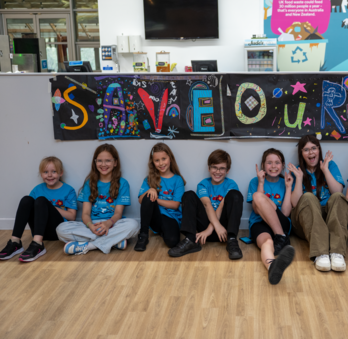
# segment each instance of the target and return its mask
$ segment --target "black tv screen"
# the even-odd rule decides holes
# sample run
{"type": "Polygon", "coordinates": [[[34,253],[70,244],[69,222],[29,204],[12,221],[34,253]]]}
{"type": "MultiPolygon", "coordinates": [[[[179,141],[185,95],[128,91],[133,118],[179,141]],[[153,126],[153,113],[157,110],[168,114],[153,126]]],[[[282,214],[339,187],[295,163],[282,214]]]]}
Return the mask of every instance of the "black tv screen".
{"type": "Polygon", "coordinates": [[[218,0],[144,0],[145,39],[215,39],[219,38],[218,21],[218,0]]]}

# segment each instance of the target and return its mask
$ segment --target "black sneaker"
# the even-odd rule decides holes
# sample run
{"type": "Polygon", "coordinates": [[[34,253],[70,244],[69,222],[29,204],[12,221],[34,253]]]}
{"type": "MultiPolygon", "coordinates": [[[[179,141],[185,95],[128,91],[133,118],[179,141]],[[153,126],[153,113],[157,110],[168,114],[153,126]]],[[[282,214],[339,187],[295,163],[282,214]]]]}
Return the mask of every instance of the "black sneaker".
{"type": "Polygon", "coordinates": [[[27,250],[22,253],[19,258],[19,261],[24,262],[30,262],[35,260],[46,253],[46,250],[43,243],[42,246],[34,241],[32,241],[27,250]]]}
{"type": "Polygon", "coordinates": [[[282,235],[276,234],[274,237],[273,241],[274,243],[274,254],[276,257],[285,246],[290,245],[290,240],[288,235],[282,235]]]}
{"type": "Polygon", "coordinates": [[[227,250],[229,254],[229,259],[233,260],[242,258],[243,256],[242,252],[239,246],[237,238],[227,239],[226,251],[227,250]]]}
{"type": "Polygon", "coordinates": [[[180,257],[190,253],[201,251],[202,247],[199,243],[192,242],[190,239],[186,238],[181,241],[174,247],[169,250],[168,253],[171,257],[180,257]]]}
{"type": "Polygon", "coordinates": [[[138,236],[138,240],[134,248],[135,251],[144,251],[146,250],[146,246],[149,242],[149,235],[144,233],[140,233],[138,236]]]}
{"type": "Polygon", "coordinates": [[[269,268],[268,276],[269,280],[269,282],[273,285],[275,285],[279,283],[286,268],[290,265],[293,260],[295,252],[294,248],[292,246],[288,245],[282,249],[277,258],[273,260],[269,268]]]}
{"type": "Polygon", "coordinates": [[[7,260],[20,253],[24,251],[21,241],[19,242],[21,243],[14,242],[10,239],[7,244],[5,248],[0,252],[0,260],[7,260]]]}

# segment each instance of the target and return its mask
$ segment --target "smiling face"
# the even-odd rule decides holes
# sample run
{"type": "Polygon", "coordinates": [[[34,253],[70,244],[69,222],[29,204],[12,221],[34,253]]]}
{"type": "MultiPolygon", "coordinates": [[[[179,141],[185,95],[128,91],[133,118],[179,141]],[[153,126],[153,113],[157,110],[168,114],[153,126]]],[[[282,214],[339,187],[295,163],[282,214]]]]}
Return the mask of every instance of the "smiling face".
{"type": "Polygon", "coordinates": [[[162,176],[163,176],[171,173],[170,168],[170,159],[169,155],[165,152],[163,151],[159,151],[161,152],[154,152],[152,156],[152,160],[155,167],[159,172],[161,177],[162,176]]]}
{"type": "Polygon", "coordinates": [[[303,148],[301,152],[302,152],[302,156],[306,164],[307,169],[310,171],[315,170],[316,166],[318,165],[319,159],[319,154],[320,152],[319,147],[311,142],[307,142],[303,148]]]}
{"type": "Polygon", "coordinates": [[[59,173],[57,171],[55,165],[51,162],[49,162],[45,168],[43,172],[40,173],[43,180],[46,184],[49,189],[54,189],[58,188],[63,184],[59,181],[63,174],[63,172],[59,173]]]}
{"type": "Polygon", "coordinates": [[[284,168],[284,165],[278,155],[274,154],[269,154],[266,158],[265,162],[262,165],[262,167],[266,174],[268,176],[271,178],[275,178],[279,176],[284,168]]]}
{"type": "Polygon", "coordinates": [[[227,164],[225,163],[220,163],[218,164],[213,164],[209,166],[209,172],[212,179],[212,183],[213,185],[217,185],[221,184],[224,180],[229,171],[228,169],[227,171],[227,164]]]}
{"type": "Polygon", "coordinates": [[[95,160],[96,167],[98,171],[100,174],[100,179],[103,180],[110,180],[111,178],[112,173],[113,169],[117,166],[117,162],[109,152],[105,151],[104,151],[100,153],[99,154],[95,160]]]}

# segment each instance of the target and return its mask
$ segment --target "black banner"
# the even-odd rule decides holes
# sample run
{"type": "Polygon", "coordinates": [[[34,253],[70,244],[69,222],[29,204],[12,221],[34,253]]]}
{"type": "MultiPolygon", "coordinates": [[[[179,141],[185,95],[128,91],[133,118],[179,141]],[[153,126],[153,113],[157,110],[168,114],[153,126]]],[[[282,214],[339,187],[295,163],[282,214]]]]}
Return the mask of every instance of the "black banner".
{"type": "Polygon", "coordinates": [[[191,73],[187,75],[122,74],[76,75],[60,75],[52,80],[52,102],[54,114],[54,127],[55,139],[65,140],[110,139],[214,139],[234,137],[253,138],[257,137],[274,138],[298,138],[305,134],[316,134],[319,140],[348,140],[348,112],[347,101],[348,77],[343,74],[274,74],[211,74],[191,73]]]}

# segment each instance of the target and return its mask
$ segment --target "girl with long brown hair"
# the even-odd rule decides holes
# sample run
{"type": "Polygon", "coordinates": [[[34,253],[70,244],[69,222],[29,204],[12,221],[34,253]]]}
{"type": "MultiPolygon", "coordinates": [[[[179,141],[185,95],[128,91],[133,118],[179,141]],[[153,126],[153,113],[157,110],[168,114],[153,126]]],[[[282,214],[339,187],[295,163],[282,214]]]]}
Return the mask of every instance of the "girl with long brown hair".
{"type": "Polygon", "coordinates": [[[127,240],[137,234],[140,229],[136,220],[128,218],[123,218],[124,207],[130,205],[129,183],[121,176],[121,165],[118,153],[115,147],[110,144],[103,144],[95,150],[92,161],[91,170],[85,181],[77,200],[83,203],[82,222],[64,222],[58,226],[57,231],[59,239],[67,243],[64,248],[65,254],[85,254],[91,250],[99,249],[105,254],[109,253],[113,246],[120,249],[125,249],[127,245],[127,240]]]}
{"type": "Polygon", "coordinates": [[[291,214],[293,229],[296,234],[309,242],[309,258],[314,261],[315,267],[320,271],[345,271],[346,267],[344,257],[346,253],[347,229],[348,217],[347,198],[342,194],[344,183],[341,174],[335,162],[334,163],[332,153],[328,151],[323,160],[321,145],[315,136],[311,135],[305,135],[300,140],[298,146],[298,154],[299,166],[295,167],[293,164],[289,164],[288,169],[292,172],[295,177],[294,188],[291,197],[291,201],[294,208],[291,214]]]}
{"type": "Polygon", "coordinates": [[[137,242],[134,248],[137,251],[144,251],[149,241],[149,228],[151,227],[154,233],[160,233],[168,247],[173,248],[180,240],[180,231],[179,227],[181,223],[182,214],[180,205],[182,196],[185,190],[184,186],[186,183],[180,172],[174,156],[169,146],[163,143],[157,143],[151,150],[148,165],[149,172],[147,178],[145,178],[139,192],[139,202],[141,205],[141,227],[137,242]]]}
{"type": "Polygon", "coordinates": [[[292,262],[294,255],[294,249],[290,244],[289,235],[291,228],[291,222],[289,217],[291,210],[291,192],[293,180],[292,176],[285,171],[285,177],[281,174],[285,167],[285,160],[281,151],[272,148],[264,151],[261,163],[261,170],[256,164],[256,170],[257,176],[251,180],[248,191],[247,202],[251,203],[253,209],[249,221],[250,237],[257,245],[261,250],[261,259],[264,265],[268,270],[269,283],[274,284],[278,284],[282,277],[284,271],[292,262]]]}

